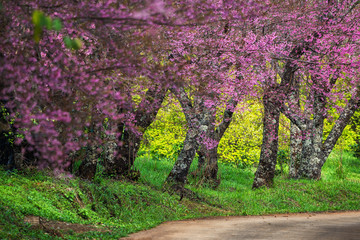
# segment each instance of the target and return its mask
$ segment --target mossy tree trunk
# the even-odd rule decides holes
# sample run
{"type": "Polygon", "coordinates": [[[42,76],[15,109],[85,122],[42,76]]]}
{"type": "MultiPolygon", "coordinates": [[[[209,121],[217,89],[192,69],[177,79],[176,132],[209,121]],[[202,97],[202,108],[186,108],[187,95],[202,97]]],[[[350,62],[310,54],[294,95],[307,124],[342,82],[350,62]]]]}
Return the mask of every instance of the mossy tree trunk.
{"type": "MultiPolygon", "coordinates": [[[[312,137],[306,138],[303,142],[303,146],[301,163],[300,170],[297,177],[302,178],[314,179],[316,180],[321,178],[321,171],[323,166],[335,145],[338,139],[340,138],[343,131],[347,125],[357,109],[359,108],[360,104],[359,98],[360,96],[359,91],[348,103],[336,121],[330,133],[324,142],[322,141],[323,133],[323,121],[318,123],[314,120],[313,129],[313,133],[312,137]]],[[[321,116],[319,116],[318,121],[321,120],[321,116]]],[[[317,119],[315,116],[314,119],[317,119]]]]}
{"type": "Polygon", "coordinates": [[[145,96],[135,111],[135,119],[134,123],[136,131],[129,129],[122,124],[118,124],[118,130],[121,134],[118,140],[120,144],[116,146],[110,143],[107,149],[107,154],[105,155],[113,154],[112,148],[115,148],[117,153],[116,156],[109,156],[104,158],[104,165],[106,174],[117,176],[123,176],[131,178],[136,178],[139,176],[139,172],[134,170],[133,167],[141,142],[143,138],[143,134],[154,120],[168,91],[160,87],[156,87],[147,91],[145,96]]]}
{"type": "Polygon", "coordinates": [[[193,104],[183,88],[179,90],[173,90],[177,96],[183,109],[187,122],[189,128],[184,142],[184,146],[181,151],[167,179],[167,183],[170,185],[179,185],[183,186],[186,182],[190,167],[197,151],[199,156],[198,171],[193,175],[199,175],[202,180],[214,182],[217,186],[219,182],[218,175],[218,156],[217,152],[218,144],[225,131],[231,122],[234,110],[238,102],[232,99],[228,101],[223,115],[223,119],[220,125],[215,129],[216,115],[216,106],[208,107],[204,106],[204,98],[195,96],[193,104]]]}
{"type": "Polygon", "coordinates": [[[218,151],[217,153],[219,143],[225,132],[228,128],[232,120],[233,115],[238,101],[231,99],[227,102],[225,112],[224,110],[222,121],[219,126],[215,127],[215,122],[216,120],[214,112],[210,117],[211,121],[210,120],[206,133],[206,138],[212,141],[211,146],[207,146],[203,143],[198,151],[199,161],[198,169],[194,175],[198,175],[203,181],[211,183],[215,187],[220,184],[220,179],[218,176],[218,151]]]}
{"type": "Polygon", "coordinates": [[[259,165],[255,174],[255,177],[252,188],[258,188],[264,186],[270,187],[273,183],[273,179],[275,175],[275,169],[277,157],[278,147],[278,131],[279,127],[280,111],[278,107],[277,108],[278,102],[276,98],[275,100],[273,89],[266,91],[263,98],[264,109],[263,126],[263,139],[261,151],[260,156],[259,165]]]}
{"type": "MultiPolygon", "coordinates": [[[[281,107],[287,95],[293,89],[296,82],[295,73],[297,71],[297,67],[292,60],[288,60],[285,65],[283,72],[281,75],[281,83],[279,84],[269,79],[269,84],[265,86],[263,100],[264,107],[263,128],[263,141],[261,149],[259,164],[258,168],[255,174],[255,178],[253,184],[253,188],[258,188],[264,186],[270,187],[272,185],[275,174],[275,169],[277,160],[278,144],[278,134],[280,113],[281,107]]],[[[289,56],[290,59],[299,59],[303,53],[305,45],[299,45],[294,47],[289,56]]],[[[277,69],[279,67],[275,64],[274,64],[277,69]]]]}
{"type": "MultiPolygon", "coordinates": [[[[290,122],[290,152],[289,173],[289,177],[294,179],[297,175],[299,170],[301,157],[302,145],[302,133],[300,129],[294,123],[290,122]]],[[[294,82],[292,86],[292,89],[289,94],[289,104],[292,108],[299,109],[300,109],[300,98],[299,100],[300,95],[300,91],[299,80],[296,78],[294,78],[294,82]]]]}
{"type": "MultiPolygon", "coordinates": [[[[139,105],[133,110],[135,115],[135,122],[134,120],[135,129],[130,129],[121,123],[116,126],[119,133],[121,133],[118,140],[114,135],[106,136],[104,143],[101,147],[101,151],[96,150],[101,146],[88,146],[87,151],[87,157],[83,160],[79,169],[79,175],[84,178],[91,180],[95,175],[98,163],[98,159],[102,158],[102,162],[104,169],[104,174],[116,178],[123,177],[131,179],[137,179],[139,176],[139,172],[133,169],[134,162],[142,140],[143,134],[148,127],[154,120],[159,109],[166,95],[167,90],[157,86],[148,90],[139,105]]],[[[108,128],[113,127],[110,122],[108,128]]],[[[99,130],[96,134],[100,134],[99,130]]]]}
{"type": "Polygon", "coordinates": [[[200,111],[204,109],[204,100],[201,98],[195,97],[193,104],[184,89],[180,88],[171,90],[176,94],[179,101],[183,109],[188,125],[188,130],[185,138],[183,147],[180,152],[178,157],[172,169],[167,178],[166,183],[172,187],[179,186],[184,186],[186,182],[190,167],[195,156],[196,152],[199,148],[201,143],[200,138],[206,136],[206,132],[208,128],[209,123],[212,117],[209,111],[200,111]]]}

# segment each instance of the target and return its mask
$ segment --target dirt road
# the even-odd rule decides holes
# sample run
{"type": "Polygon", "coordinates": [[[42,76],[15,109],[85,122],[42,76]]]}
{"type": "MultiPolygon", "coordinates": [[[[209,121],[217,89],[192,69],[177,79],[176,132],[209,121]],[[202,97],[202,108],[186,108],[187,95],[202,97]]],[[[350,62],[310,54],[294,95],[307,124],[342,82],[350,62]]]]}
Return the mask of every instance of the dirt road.
{"type": "Polygon", "coordinates": [[[190,220],[164,223],[157,227],[147,231],[144,231],[133,234],[126,238],[121,238],[128,240],[206,240],[255,240],[263,239],[280,240],[297,240],[301,239],[312,240],[360,240],[360,212],[342,212],[340,213],[314,213],[292,214],[283,214],[267,216],[222,217],[210,219],[190,220]]]}

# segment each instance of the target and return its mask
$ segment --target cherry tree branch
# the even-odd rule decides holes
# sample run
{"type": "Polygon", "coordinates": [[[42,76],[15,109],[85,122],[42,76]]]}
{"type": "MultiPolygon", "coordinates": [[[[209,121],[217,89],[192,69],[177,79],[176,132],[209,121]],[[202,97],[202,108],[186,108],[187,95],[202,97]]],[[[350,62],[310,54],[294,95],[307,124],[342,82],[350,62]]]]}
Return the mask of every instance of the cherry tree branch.
{"type": "Polygon", "coordinates": [[[215,133],[215,139],[216,141],[220,141],[220,140],[224,134],[229,125],[230,125],[235,108],[238,103],[238,101],[233,98],[232,98],[227,102],[225,111],[223,115],[223,119],[219,126],[216,128],[215,133]]]}

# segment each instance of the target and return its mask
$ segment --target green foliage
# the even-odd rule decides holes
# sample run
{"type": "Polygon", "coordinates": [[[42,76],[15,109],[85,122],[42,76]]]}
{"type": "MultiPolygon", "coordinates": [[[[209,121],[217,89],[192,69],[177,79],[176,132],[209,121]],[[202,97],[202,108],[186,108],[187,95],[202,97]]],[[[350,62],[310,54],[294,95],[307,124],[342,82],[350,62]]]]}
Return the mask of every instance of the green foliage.
{"type": "Polygon", "coordinates": [[[164,101],[163,106],[159,111],[157,115],[156,120],[151,124],[147,130],[144,135],[144,139],[140,150],[139,155],[147,153],[154,157],[158,159],[163,158],[167,158],[172,159],[176,158],[178,154],[182,148],[186,133],[187,129],[186,128],[187,126],[184,114],[181,112],[181,108],[178,102],[173,99],[168,98],[168,99],[164,101]]]}
{"type": "Polygon", "coordinates": [[[62,24],[60,19],[57,18],[53,20],[52,23],[52,29],[56,31],[60,31],[62,28],[62,24]]]}
{"type": "Polygon", "coordinates": [[[57,239],[62,239],[55,236],[51,236],[38,229],[33,228],[30,224],[24,222],[22,218],[22,214],[18,211],[7,206],[0,201],[0,210],[1,214],[0,221],[0,239],[50,239],[48,240],[57,239]]]}
{"type": "MultiPolygon", "coordinates": [[[[50,17],[45,15],[42,11],[38,10],[34,10],[32,14],[32,22],[34,26],[34,31],[33,38],[35,42],[35,43],[39,43],[41,39],[45,27],[48,30],[53,30],[57,32],[61,31],[62,27],[63,27],[62,24],[61,20],[57,18],[53,19],[50,17]]],[[[73,39],[67,36],[66,35],[63,39],[66,48],[74,50],[78,50],[82,47],[83,43],[83,41],[79,38],[73,38],[73,39]]]]}
{"type": "MultiPolygon", "coordinates": [[[[220,162],[227,163],[241,168],[256,165],[259,159],[262,140],[262,113],[262,105],[255,103],[246,103],[240,107],[241,111],[239,111],[234,114],[232,122],[221,140],[218,147],[219,159],[220,162]]],[[[178,102],[171,99],[167,99],[158,114],[156,119],[150,127],[145,131],[144,140],[139,155],[147,153],[158,159],[164,158],[175,159],[182,148],[186,133],[187,124],[178,102]]],[[[288,129],[289,122],[282,116],[283,123],[280,127],[280,149],[288,149],[288,129]]],[[[223,106],[218,108],[218,121],[221,121],[221,116],[224,110],[223,106]]]]}
{"type": "Polygon", "coordinates": [[[70,37],[66,36],[63,40],[65,45],[68,49],[79,50],[82,46],[83,44],[81,39],[77,38],[71,39],[70,37]]]}
{"type": "Polygon", "coordinates": [[[354,156],[357,156],[355,157],[360,158],[360,144],[358,143],[356,143],[350,146],[350,147],[353,152],[354,152],[354,156]]]}
{"type": "Polygon", "coordinates": [[[12,126],[15,122],[15,120],[14,118],[10,118],[10,115],[8,111],[4,106],[3,104],[0,104],[0,134],[2,134],[6,137],[7,141],[11,144],[13,144],[15,139],[18,138],[24,138],[24,135],[20,134],[16,132],[13,132],[12,126]]]}
{"type": "Polygon", "coordinates": [[[287,149],[279,149],[277,156],[277,162],[276,169],[275,173],[278,175],[284,175],[285,173],[285,169],[288,165],[290,160],[290,155],[288,147],[287,149]]]}
{"type": "Polygon", "coordinates": [[[32,16],[32,22],[34,26],[34,32],[33,37],[35,42],[38,43],[40,42],[43,32],[43,28],[47,28],[45,29],[50,30],[60,31],[62,28],[62,24],[60,19],[56,18],[57,19],[52,19],[48,16],[46,16],[43,12],[39,10],[34,10],[32,16]]]}
{"type": "Polygon", "coordinates": [[[232,122],[221,140],[218,147],[219,159],[220,162],[229,163],[236,166],[241,167],[252,166],[259,161],[262,137],[262,117],[257,113],[261,112],[261,106],[258,104],[252,104],[247,110],[234,114],[232,122]]]}
{"type": "MultiPolygon", "coordinates": [[[[101,237],[101,239],[118,239],[128,233],[155,226],[163,221],[179,219],[185,217],[189,211],[187,207],[176,202],[177,197],[142,185],[135,185],[125,182],[114,181],[98,176],[102,179],[96,183],[85,182],[79,179],[57,176],[52,177],[46,173],[33,170],[21,173],[14,172],[10,173],[0,169],[0,209],[5,209],[0,216],[0,239],[31,239],[24,236],[33,231],[22,220],[26,215],[39,216],[50,221],[64,221],[69,223],[86,224],[93,225],[107,231],[107,233],[90,232],[90,234],[62,233],[71,235],[68,239],[84,239],[92,237],[101,237]],[[8,218],[14,218],[19,224],[14,226],[8,218]]],[[[57,239],[53,236],[48,237],[40,231],[35,231],[36,239],[57,239]]]]}

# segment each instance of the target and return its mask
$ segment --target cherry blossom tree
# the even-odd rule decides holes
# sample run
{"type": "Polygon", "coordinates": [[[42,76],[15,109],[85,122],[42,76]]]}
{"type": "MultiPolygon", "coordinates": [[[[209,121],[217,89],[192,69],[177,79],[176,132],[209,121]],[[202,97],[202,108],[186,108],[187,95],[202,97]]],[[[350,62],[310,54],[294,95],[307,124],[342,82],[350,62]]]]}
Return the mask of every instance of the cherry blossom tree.
{"type": "Polygon", "coordinates": [[[83,165],[83,172],[87,173],[95,167],[99,150],[114,153],[103,161],[108,173],[122,174],[132,168],[143,133],[153,120],[168,89],[177,96],[187,117],[189,129],[182,152],[167,181],[184,184],[196,151],[212,150],[215,154],[217,144],[237,102],[251,96],[262,97],[264,105],[264,129],[261,156],[253,187],[271,186],[276,163],[278,140],[278,128],[280,112],[286,115],[298,129],[291,139],[301,142],[301,152],[293,151],[292,177],[321,178],[321,168],[351,116],[358,107],[358,72],[359,2],[354,0],[332,1],[224,1],[183,0],[174,2],[166,0],[130,1],[105,0],[96,2],[67,0],[63,1],[24,0],[20,1],[1,1],[0,47],[0,101],[5,113],[1,131],[6,132],[10,127],[15,134],[15,146],[22,146],[23,151],[32,152],[39,160],[38,165],[42,167],[49,166],[53,169],[63,168],[72,163],[68,156],[84,147],[90,148],[92,153],[89,161],[83,165]],[[323,123],[331,106],[339,108],[340,116],[328,137],[323,141],[323,123]],[[223,104],[229,100],[223,119],[224,125],[214,126],[216,106],[223,104]],[[340,98],[348,103],[342,110],[335,104],[340,98]],[[97,146],[102,146],[109,150],[102,150],[97,146]],[[133,100],[140,95],[140,101],[133,100]]]}
{"type": "MultiPolygon", "coordinates": [[[[302,152],[293,152],[293,157],[297,157],[290,166],[290,173],[294,178],[305,177],[319,180],[321,176],[321,168],[326,160],[349,120],[358,106],[358,55],[358,25],[357,18],[359,14],[358,1],[302,1],[297,4],[292,5],[291,12],[283,8],[269,14],[282,20],[272,24],[281,42],[285,37],[288,44],[289,53],[281,54],[274,53],[273,59],[278,61],[274,64],[276,80],[280,77],[281,83],[275,82],[274,89],[271,94],[272,98],[272,104],[271,109],[277,113],[272,116],[265,114],[264,123],[267,119],[272,126],[273,132],[268,134],[264,126],[264,139],[269,138],[277,142],[277,118],[281,110],[301,131],[300,137],[302,152]],[[323,130],[324,120],[327,116],[327,111],[337,99],[344,99],[347,103],[346,107],[342,110],[329,136],[324,141],[323,130]],[[345,80],[347,87],[343,87],[345,80]],[[350,95],[349,99],[345,98],[350,95]]],[[[273,180],[276,158],[277,147],[263,142],[262,151],[263,158],[261,158],[254,182],[253,187],[270,186],[273,180]]]]}
{"type": "MultiPolygon", "coordinates": [[[[68,155],[84,146],[96,146],[104,141],[100,133],[104,132],[109,136],[115,135],[117,147],[116,160],[111,160],[111,165],[123,161],[121,149],[130,146],[124,142],[130,132],[141,136],[142,118],[147,112],[140,114],[140,108],[134,107],[133,101],[127,92],[122,91],[125,82],[141,77],[151,80],[151,84],[139,87],[149,94],[154,91],[150,86],[159,86],[167,88],[164,84],[175,79],[175,85],[182,79],[168,76],[182,73],[183,64],[164,64],[163,57],[168,58],[170,53],[161,49],[167,49],[161,40],[167,38],[166,34],[159,34],[159,28],[167,27],[171,31],[181,28],[192,27],[209,24],[215,21],[243,20],[265,6],[256,2],[214,1],[180,1],[176,2],[156,0],[150,1],[129,1],[125,2],[112,0],[95,2],[26,0],[10,2],[5,0],[1,2],[1,50],[1,101],[9,114],[8,119],[18,136],[15,140],[15,145],[28,144],[27,151],[32,150],[39,159],[38,164],[43,167],[62,168],[70,164],[68,155]],[[116,127],[103,129],[107,122],[116,127]]],[[[135,155],[127,157],[131,164],[135,155]]],[[[140,83],[134,80],[134,85],[140,83]]]]}
{"type": "MultiPolygon", "coordinates": [[[[70,163],[67,157],[69,153],[76,151],[82,146],[98,144],[103,140],[100,135],[93,132],[104,131],[104,124],[109,121],[116,124],[123,125],[136,132],[136,129],[132,127],[134,114],[124,114],[133,105],[128,92],[122,92],[125,82],[140,76],[145,77],[152,73],[156,80],[159,64],[150,64],[146,55],[150,51],[139,43],[146,42],[144,31],[148,29],[143,14],[144,9],[148,9],[149,19],[162,12],[161,6],[149,8],[136,1],[125,5],[112,1],[96,3],[82,3],[70,1],[17,1],[2,3],[2,11],[1,60],[1,100],[10,114],[7,118],[14,121],[12,125],[20,137],[15,140],[16,145],[26,141],[30,147],[26,150],[35,149],[37,157],[41,159],[40,166],[65,167],[70,163]],[[138,28],[139,21],[143,27],[142,31],[138,28]]],[[[121,132],[107,130],[107,134],[121,138],[121,132]]],[[[153,81],[152,86],[156,85],[158,81],[153,81]]],[[[143,84],[142,89],[148,88],[143,84]]],[[[117,145],[122,146],[120,140],[117,145]]]]}

